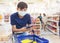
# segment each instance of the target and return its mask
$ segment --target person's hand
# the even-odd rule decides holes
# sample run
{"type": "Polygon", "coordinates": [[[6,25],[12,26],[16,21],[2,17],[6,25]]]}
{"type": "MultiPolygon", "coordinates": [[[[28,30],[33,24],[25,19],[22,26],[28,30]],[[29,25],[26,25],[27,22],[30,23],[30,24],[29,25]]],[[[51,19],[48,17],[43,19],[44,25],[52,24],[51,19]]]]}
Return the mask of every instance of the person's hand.
{"type": "Polygon", "coordinates": [[[29,30],[25,28],[27,27],[23,27],[22,29],[21,27],[22,32],[25,32],[29,30]]]}

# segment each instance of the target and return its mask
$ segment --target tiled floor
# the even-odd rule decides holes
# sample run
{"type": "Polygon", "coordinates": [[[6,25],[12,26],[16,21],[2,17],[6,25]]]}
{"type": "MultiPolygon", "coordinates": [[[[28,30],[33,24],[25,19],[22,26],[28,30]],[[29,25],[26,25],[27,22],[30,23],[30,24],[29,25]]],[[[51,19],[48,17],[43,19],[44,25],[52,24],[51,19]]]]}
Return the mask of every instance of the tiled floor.
{"type": "Polygon", "coordinates": [[[41,35],[41,37],[43,37],[49,40],[49,43],[60,43],[60,38],[58,36],[54,35],[41,35]]]}
{"type": "Polygon", "coordinates": [[[41,33],[41,37],[45,38],[49,40],[49,43],[60,43],[60,39],[59,36],[53,34],[47,30],[48,31],[43,31],[42,29],[41,33]]]}

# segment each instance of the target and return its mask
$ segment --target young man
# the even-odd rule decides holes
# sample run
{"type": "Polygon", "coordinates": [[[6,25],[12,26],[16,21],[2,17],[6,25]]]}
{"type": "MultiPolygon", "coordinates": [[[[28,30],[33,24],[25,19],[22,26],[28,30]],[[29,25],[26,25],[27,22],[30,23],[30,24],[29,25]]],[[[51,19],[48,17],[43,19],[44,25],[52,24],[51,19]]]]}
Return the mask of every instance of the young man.
{"type": "MultiPolygon", "coordinates": [[[[27,29],[26,25],[30,25],[31,24],[31,18],[30,18],[30,15],[26,13],[26,11],[28,7],[27,4],[23,2],[19,2],[17,6],[17,12],[11,15],[11,25],[12,25],[12,31],[14,35],[15,41],[17,41],[16,37],[19,35],[26,35],[26,31],[28,31],[29,29],[27,29]]],[[[18,43],[16,42],[16,43],[18,43]]]]}

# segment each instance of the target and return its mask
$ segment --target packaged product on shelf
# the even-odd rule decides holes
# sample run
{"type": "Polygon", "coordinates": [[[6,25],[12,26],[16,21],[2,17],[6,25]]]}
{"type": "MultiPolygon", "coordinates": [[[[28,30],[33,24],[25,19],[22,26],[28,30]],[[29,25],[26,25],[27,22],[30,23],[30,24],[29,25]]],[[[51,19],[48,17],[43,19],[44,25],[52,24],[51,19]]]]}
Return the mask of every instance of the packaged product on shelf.
{"type": "Polygon", "coordinates": [[[38,18],[36,18],[35,21],[36,24],[40,24],[40,19],[38,18]]]}
{"type": "MultiPolygon", "coordinates": [[[[36,18],[34,22],[35,23],[31,23],[34,24],[33,27],[35,29],[40,29],[40,22],[39,18],[36,18]]],[[[32,21],[33,21],[33,20],[32,19],[32,21]]]]}
{"type": "Polygon", "coordinates": [[[57,23],[56,22],[52,22],[52,25],[57,26],[57,23]]]}
{"type": "Polygon", "coordinates": [[[2,22],[3,17],[0,13],[0,22],[2,22]]]}
{"type": "Polygon", "coordinates": [[[37,18],[35,19],[35,23],[33,27],[35,34],[39,36],[40,34],[40,20],[41,19],[37,18]]]}
{"type": "Polygon", "coordinates": [[[2,25],[4,26],[0,26],[0,41],[7,41],[11,38],[12,34],[12,30],[11,30],[9,25],[2,25]]]}
{"type": "Polygon", "coordinates": [[[58,16],[54,16],[56,17],[53,17],[53,20],[58,20],[58,16]]]}
{"type": "Polygon", "coordinates": [[[36,25],[36,28],[39,29],[40,29],[40,25],[36,25]]]}
{"type": "MultiPolygon", "coordinates": [[[[34,19],[34,18],[31,19],[33,26],[34,27],[32,27],[36,35],[40,35],[40,22],[39,18],[34,19]]],[[[30,33],[33,34],[32,30],[30,33]]]]}
{"type": "Polygon", "coordinates": [[[57,29],[49,25],[48,24],[48,28],[55,32],[57,32],[57,29]]]}
{"type": "Polygon", "coordinates": [[[32,24],[35,24],[35,20],[32,16],[31,19],[32,24]]]}
{"type": "Polygon", "coordinates": [[[7,15],[4,15],[4,22],[9,22],[9,14],[5,14],[7,15]]]}

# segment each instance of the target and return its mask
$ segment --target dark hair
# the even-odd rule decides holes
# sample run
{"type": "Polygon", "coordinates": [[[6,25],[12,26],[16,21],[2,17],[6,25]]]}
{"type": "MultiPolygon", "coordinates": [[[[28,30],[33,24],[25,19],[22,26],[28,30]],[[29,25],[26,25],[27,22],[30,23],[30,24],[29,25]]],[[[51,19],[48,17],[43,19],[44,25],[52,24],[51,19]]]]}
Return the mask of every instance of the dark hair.
{"type": "Polygon", "coordinates": [[[23,9],[28,7],[26,3],[24,2],[19,2],[17,6],[17,8],[23,9]]]}
{"type": "Polygon", "coordinates": [[[47,14],[43,13],[44,16],[47,16],[45,15],[47,14]]]}
{"type": "Polygon", "coordinates": [[[40,14],[41,16],[41,13],[40,14]]]}

